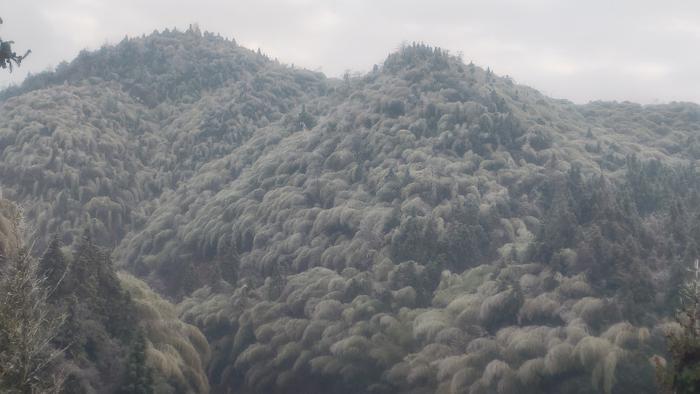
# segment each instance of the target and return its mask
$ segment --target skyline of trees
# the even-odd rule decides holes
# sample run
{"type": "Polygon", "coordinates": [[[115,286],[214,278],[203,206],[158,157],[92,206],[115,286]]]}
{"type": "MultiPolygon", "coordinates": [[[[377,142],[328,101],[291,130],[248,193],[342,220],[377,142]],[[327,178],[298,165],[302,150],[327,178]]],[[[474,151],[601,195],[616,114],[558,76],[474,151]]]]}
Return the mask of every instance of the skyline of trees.
{"type": "MultiPolygon", "coordinates": [[[[406,44],[372,72],[337,80],[282,64],[216,36],[191,29],[185,32],[165,31],[103,47],[0,93],[0,175],[4,195],[22,204],[42,255],[36,268],[54,295],[47,303],[66,317],[56,341],[70,390],[162,392],[412,392],[416,393],[655,392],[653,355],[665,355],[665,334],[683,328],[672,318],[684,269],[698,253],[700,176],[695,162],[699,107],[687,104],[641,107],[623,103],[595,103],[581,106],[550,98],[426,44],[406,44]]],[[[20,251],[19,237],[0,237],[0,248],[20,251]]],[[[1,235],[9,223],[0,219],[1,235]]]]}

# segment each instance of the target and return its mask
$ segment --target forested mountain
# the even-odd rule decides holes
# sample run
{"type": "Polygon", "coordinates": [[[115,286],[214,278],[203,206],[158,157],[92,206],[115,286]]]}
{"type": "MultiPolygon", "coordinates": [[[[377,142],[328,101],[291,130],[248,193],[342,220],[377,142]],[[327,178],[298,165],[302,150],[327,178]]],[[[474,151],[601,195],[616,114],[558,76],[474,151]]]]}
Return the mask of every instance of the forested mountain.
{"type": "Polygon", "coordinates": [[[109,257],[94,244],[87,232],[76,244],[73,250],[63,248],[57,238],[53,238],[43,255],[38,259],[31,256],[31,249],[22,242],[25,225],[22,220],[22,210],[8,200],[0,200],[0,391],[4,393],[95,393],[109,392],[139,394],[158,392],[198,393],[210,390],[205,370],[210,350],[206,339],[197,328],[180,320],[174,306],[151,291],[145,283],[125,273],[117,274],[109,257]]]}
{"type": "MultiPolygon", "coordinates": [[[[0,184],[5,197],[22,204],[40,251],[57,241],[76,250],[72,265],[77,267],[84,239],[112,250],[112,260],[124,271],[114,280],[131,295],[123,302],[140,304],[130,327],[140,324],[142,333],[118,346],[146,348],[148,364],[162,372],[156,392],[191,392],[420,393],[656,393],[652,355],[665,355],[665,334],[681,329],[672,319],[687,266],[700,255],[700,172],[695,162],[700,156],[700,107],[689,102],[650,106],[597,102],[581,105],[551,98],[423,43],[404,46],[367,74],[338,80],[288,66],[222,38],[190,28],[187,32],[164,31],[81,54],[76,60],[0,93],[0,184]],[[167,364],[176,349],[182,360],[178,374],[167,364]]],[[[101,311],[112,311],[111,299],[102,301],[101,311]]]]}

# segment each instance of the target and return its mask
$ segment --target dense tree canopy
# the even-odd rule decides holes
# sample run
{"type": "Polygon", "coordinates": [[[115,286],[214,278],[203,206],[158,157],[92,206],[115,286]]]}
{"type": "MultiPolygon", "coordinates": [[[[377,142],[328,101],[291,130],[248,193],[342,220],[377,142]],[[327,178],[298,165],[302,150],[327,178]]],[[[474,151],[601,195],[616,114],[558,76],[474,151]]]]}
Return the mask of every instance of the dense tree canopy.
{"type": "MultiPolygon", "coordinates": [[[[193,28],[185,32],[163,31],[80,54],[76,59],[0,93],[0,177],[4,195],[24,204],[27,220],[36,229],[38,249],[48,249],[37,268],[58,296],[52,301],[68,317],[58,343],[80,343],[64,356],[74,372],[66,384],[102,390],[173,392],[504,393],[655,393],[653,356],[667,357],[665,336],[683,329],[673,318],[685,269],[700,254],[700,173],[697,168],[700,107],[688,103],[648,106],[625,103],[576,104],[551,98],[425,44],[406,44],[370,73],[338,80],[284,65],[220,37],[193,28]]],[[[17,240],[0,237],[0,248],[16,250],[17,240]]]]}

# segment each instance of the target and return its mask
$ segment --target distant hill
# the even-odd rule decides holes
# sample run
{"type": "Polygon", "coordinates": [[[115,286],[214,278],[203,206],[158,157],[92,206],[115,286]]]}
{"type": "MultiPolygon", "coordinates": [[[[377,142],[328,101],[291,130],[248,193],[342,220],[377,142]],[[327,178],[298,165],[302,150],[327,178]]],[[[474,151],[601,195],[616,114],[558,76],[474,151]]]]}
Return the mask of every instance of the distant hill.
{"type": "Polygon", "coordinates": [[[42,247],[56,232],[67,245],[75,242],[86,227],[98,243],[111,248],[116,263],[180,305],[181,317],[204,332],[213,350],[208,372],[212,392],[463,393],[606,393],[655,392],[651,354],[663,354],[665,331],[678,328],[671,320],[686,265],[700,254],[699,202],[700,106],[691,103],[645,106],[629,103],[592,102],[584,106],[554,99],[422,43],[404,46],[369,74],[340,80],[288,66],[216,36],[191,29],[185,32],[163,31],[79,55],[75,60],[0,93],[0,184],[5,196],[22,203],[42,247]]]}

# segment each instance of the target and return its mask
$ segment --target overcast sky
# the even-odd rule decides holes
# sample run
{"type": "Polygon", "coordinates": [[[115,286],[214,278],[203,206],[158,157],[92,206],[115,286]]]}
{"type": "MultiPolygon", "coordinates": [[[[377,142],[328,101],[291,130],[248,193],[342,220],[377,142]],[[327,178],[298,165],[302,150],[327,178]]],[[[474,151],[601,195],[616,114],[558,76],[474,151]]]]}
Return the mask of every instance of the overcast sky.
{"type": "Polygon", "coordinates": [[[0,38],[16,41],[15,49],[18,53],[29,47],[34,52],[14,74],[0,73],[0,86],[21,82],[27,72],[38,72],[75,57],[82,48],[95,49],[106,43],[116,43],[126,35],[135,36],[172,26],[185,30],[190,23],[198,23],[201,29],[219,33],[253,49],[261,48],[264,52],[285,62],[339,76],[346,70],[365,72],[404,42],[421,41],[463,54],[465,61],[491,67],[497,74],[511,76],[518,82],[532,86],[551,96],[583,103],[593,100],[627,100],[644,103],[676,101],[700,101],[700,1],[596,0],[434,0],[428,1],[406,0],[188,0],[4,0],[0,8],[0,16],[5,22],[0,28],[0,38]]]}

